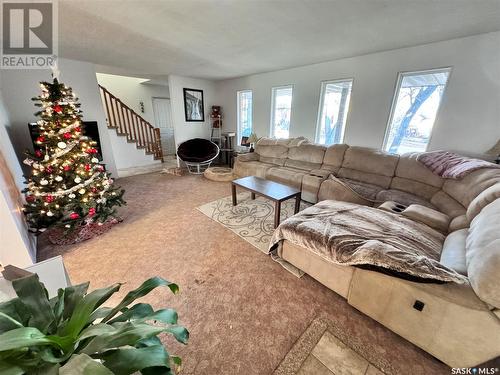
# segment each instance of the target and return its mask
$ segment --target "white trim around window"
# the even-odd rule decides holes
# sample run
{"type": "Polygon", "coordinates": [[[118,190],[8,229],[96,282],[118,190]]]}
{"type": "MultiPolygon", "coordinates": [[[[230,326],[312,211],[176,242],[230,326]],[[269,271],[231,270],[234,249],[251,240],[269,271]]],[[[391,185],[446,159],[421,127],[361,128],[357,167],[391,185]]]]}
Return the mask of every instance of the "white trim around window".
{"type": "Polygon", "coordinates": [[[247,121],[249,121],[250,125],[251,133],[254,132],[253,127],[253,116],[254,112],[253,107],[254,109],[253,102],[253,94],[252,90],[248,89],[244,89],[246,90],[241,90],[237,91],[237,144],[240,145],[241,143],[242,134],[242,130],[241,105],[241,95],[250,93],[251,95],[251,107],[250,109],[251,115],[249,120],[247,116],[247,121]]]}
{"type": "Polygon", "coordinates": [[[270,129],[269,133],[271,138],[276,138],[276,133],[274,125],[275,119],[276,110],[275,105],[277,92],[280,90],[291,89],[290,112],[289,117],[288,136],[285,138],[288,138],[291,127],[292,119],[293,98],[294,84],[288,84],[290,85],[285,85],[272,87],[271,92],[271,108],[270,125],[270,129]]]}

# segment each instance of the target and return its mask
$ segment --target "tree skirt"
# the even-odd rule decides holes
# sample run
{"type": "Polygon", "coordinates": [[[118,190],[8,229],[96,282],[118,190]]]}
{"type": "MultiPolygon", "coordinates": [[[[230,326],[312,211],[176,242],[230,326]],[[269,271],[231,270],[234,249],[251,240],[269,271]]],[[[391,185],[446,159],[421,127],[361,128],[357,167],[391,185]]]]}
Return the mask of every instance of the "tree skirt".
{"type": "Polygon", "coordinates": [[[121,221],[121,219],[111,218],[103,223],[94,223],[84,224],[72,230],[68,231],[60,227],[49,229],[47,234],[50,242],[56,245],[68,245],[78,243],[98,236],[108,231],[113,226],[121,221]]]}

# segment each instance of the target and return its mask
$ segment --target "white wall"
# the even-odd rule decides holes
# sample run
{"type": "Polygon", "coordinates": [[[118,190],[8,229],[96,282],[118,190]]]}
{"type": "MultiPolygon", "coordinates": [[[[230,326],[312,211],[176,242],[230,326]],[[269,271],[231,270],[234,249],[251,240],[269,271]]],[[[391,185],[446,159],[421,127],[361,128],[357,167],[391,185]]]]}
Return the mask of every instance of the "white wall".
{"type": "Polygon", "coordinates": [[[236,90],[253,89],[253,114],[254,130],[258,136],[270,136],[271,88],[277,85],[294,84],[290,136],[305,136],[314,142],[321,81],[346,78],[354,78],[350,109],[344,141],[349,144],[378,148],[382,146],[398,72],[422,70],[449,66],[453,68],[435,125],[429,149],[451,149],[474,153],[482,153],[494,144],[500,137],[500,32],[496,32],[413,47],[400,49],[278,71],[216,82],[217,100],[223,107],[225,129],[236,130],[236,90]]]}
{"type": "Polygon", "coordinates": [[[22,200],[20,191],[24,188],[22,172],[11,143],[9,133],[9,120],[0,95],[0,225],[0,264],[4,265],[11,264],[21,267],[25,267],[35,262],[36,258],[36,242],[34,236],[30,235],[27,230],[27,226],[22,211],[22,200]]]}
{"type": "Polygon", "coordinates": [[[211,111],[211,106],[218,104],[215,100],[215,83],[212,81],[173,75],[170,75],[168,79],[171,103],[172,119],[174,127],[175,140],[177,146],[184,141],[193,138],[210,138],[209,115],[211,111]],[[186,122],[185,119],[183,95],[183,88],[199,89],[203,90],[204,102],[205,122],[186,122]]]}
{"type": "Polygon", "coordinates": [[[156,127],[153,109],[152,100],[153,97],[157,97],[170,98],[168,86],[164,86],[153,84],[140,83],[146,80],[142,78],[129,77],[109,74],[98,73],[96,74],[98,83],[104,87],[147,121],[156,127]],[[140,109],[140,104],[141,100],[144,104],[144,114],[140,109]]]}
{"type": "MultiPolygon", "coordinates": [[[[3,93],[5,105],[9,114],[10,119],[11,137],[14,148],[20,162],[24,159],[24,150],[32,149],[32,145],[27,124],[38,120],[34,114],[37,110],[30,98],[40,95],[39,81],[51,81],[51,75],[49,70],[29,69],[31,70],[5,70],[0,77],[0,85],[3,93]]],[[[58,59],[60,73],[60,81],[73,88],[80,101],[84,121],[98,121],[100,139],[102,146],[103,158],[109,171],[116,175],[116,168],[110,136],[106,124],[105,115],[98,89],[94,66],[89,63],[65,59],[58,59]]]]}

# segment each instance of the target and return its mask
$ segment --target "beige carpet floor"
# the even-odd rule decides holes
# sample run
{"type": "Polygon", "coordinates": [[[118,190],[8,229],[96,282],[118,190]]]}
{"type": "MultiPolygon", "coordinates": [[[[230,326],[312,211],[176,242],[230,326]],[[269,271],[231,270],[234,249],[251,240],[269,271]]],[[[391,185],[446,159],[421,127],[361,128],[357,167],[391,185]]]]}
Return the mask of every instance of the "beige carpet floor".
{"type": "Polygon", "coordinates": [[[449,368],[348,305],[344,299],[306,275],[299,279],[234,233],[200,212],[195,208],[230,194],[229,183],[211,182],[200,176],[177,176],[158,173],[125,178],[116,181],[125,188],[128,205],[120,211],[124,221],[102,236],[76,245],[55,247],[40,239],[39,261],[62,253],[72,282],[77,283],[89,280],[92,288],[102,287],[118,281],[126,283],[117,299],[149,277],[158,275],[180,284],[181,294],[173,296],[165,290],[158,290],[143,299],[158,308],[167,306],[177,309],[182,323],[190,330],[191,337],[188,346],[173,343],[169,337],[165,339],[170,352],[180,355],[184,359],[183,374],[227,374],[264,375],[272,373],[308,326],[320,313],[346,329],[350,335],[359,336],[373,343],[375,348],[398,361],[403,373],[422,374],[450,374],[449,368]]]}

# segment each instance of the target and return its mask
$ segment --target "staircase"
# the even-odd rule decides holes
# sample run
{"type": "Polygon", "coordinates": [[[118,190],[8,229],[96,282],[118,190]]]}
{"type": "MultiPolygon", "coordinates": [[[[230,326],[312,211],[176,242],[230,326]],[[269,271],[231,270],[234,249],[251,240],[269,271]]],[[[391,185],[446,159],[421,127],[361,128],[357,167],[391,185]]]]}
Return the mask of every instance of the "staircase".
{"type": "Polygon", "coordinates": [[[138,149],[144,149],[147,155],[153,155],[155,160],[159,160],[164,161],[161,143],[160,129],[155,127],[145,120],[133,110],[112,94],[103,86],[99,85],[100,92],[103,105],[106,111],[108,128],[115,129],[119,136],[126,136],[129,143],[135,143],[138,149]]]}

